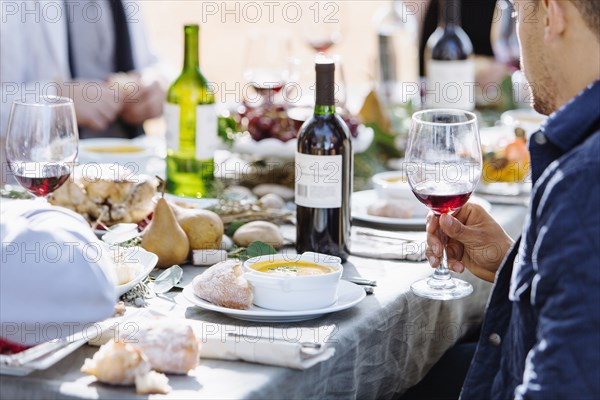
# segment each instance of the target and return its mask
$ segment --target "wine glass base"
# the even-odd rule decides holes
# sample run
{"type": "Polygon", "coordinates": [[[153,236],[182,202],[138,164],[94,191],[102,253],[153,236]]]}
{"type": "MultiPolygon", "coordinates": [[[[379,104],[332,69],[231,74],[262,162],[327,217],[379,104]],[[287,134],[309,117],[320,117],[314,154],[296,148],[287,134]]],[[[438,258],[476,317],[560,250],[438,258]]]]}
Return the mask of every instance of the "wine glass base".
{"type": "Polygon", "coordinates": [[[418,296],[438,300],[451,300],[463,298],[469,295],[473,292],[473,287],[470,283],[460,279],[452,278],[445,280],[431,278],[427,278],[414,282],[411,286],[411,290],[418,296]]]}

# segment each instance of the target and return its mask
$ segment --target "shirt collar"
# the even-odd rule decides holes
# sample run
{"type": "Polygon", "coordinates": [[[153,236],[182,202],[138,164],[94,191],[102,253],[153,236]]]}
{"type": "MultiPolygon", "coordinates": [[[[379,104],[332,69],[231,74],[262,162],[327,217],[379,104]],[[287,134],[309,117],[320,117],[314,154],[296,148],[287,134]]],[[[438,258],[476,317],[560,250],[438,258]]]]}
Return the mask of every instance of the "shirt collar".
{"type": "Polygon", "coordinates": [[[549,141],[556,145],[564,152],[566,152],[582,142],[600,118],[600,79],[586,87],[586,88],[551,115],[545,123],[540,128],[549,141]]]}

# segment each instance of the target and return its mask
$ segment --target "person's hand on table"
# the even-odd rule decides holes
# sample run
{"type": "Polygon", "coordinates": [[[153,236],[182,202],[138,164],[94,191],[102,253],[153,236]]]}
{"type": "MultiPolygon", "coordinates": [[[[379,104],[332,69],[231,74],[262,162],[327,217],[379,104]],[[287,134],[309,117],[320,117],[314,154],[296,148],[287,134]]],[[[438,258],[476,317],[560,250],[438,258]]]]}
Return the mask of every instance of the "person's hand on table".
{"type": "Polygon", "coordinates": [[[116,120],[123,106],[122,102],[106,82],[98,81],[79,81],[66,84],[63,93],[67,93],[73,100],[77,121],[80,126],[88,128],[94,131],[101,131],[107,128],[110,124],[116,120]]]}
{"type": "Polygon", "coordinates": [[[121,114],[121,118],[130,125],[140,125],[149,119],[159,117],[163,111],[163,106],[166,96],[166,92],[163,85],[157,80],[153,80],[149,81],[144,79],[138,79],[133,90],[128,91],[124,96],[124,106],[121,114]]]}
{"type": "Polygon", "coordinates": [[[439,220],[432,214],[428,215],[427,230],[427,247],[426,254],[432,267],[436,268],[440,264],[443,252],[442,244],[439,238],[439,227],[449,237],[446,249],[449,269],[456,272],[463,272],[465,267],[478,277],[490,282],[494,282],[496,273],[505,256],[513,244],[512,240],[495,220],[479,205],[467,203],[453,216],[444,213],[439,220]]]}

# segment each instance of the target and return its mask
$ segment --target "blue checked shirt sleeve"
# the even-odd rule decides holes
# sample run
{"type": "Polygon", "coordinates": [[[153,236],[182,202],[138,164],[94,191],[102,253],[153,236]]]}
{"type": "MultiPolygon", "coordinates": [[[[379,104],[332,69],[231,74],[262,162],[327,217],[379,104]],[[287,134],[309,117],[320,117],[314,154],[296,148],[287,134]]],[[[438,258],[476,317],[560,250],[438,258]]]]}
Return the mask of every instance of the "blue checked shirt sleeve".
{"type": "Polygon", "coordinates": [[[591,163],[582,162],[570,172],[558,171],[549,180],[541,199],[532,228],[537,235],[531,250],[531,262],[535,273],[531,286],[531,303],[539,318],[536,335],[536,343],[527,356],[523,381],[515,390],[515,399],[600,398],[600,209],[600,170],[596,161],[591,163]]]}

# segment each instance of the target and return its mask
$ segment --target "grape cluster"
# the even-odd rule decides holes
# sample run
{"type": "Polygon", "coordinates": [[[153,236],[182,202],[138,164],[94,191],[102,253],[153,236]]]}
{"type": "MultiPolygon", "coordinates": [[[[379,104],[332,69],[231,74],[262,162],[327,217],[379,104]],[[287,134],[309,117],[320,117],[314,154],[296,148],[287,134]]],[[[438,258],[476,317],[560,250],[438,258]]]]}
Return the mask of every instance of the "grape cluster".
{"type": "MultiPolygon", "coordinates": [[[[253,108],[246,106],[244,110],[240,115],[243,129],[249,132],[254,141],[259,141],[269,138],[274,138],[286,142],[297,137],[298,131],[302,123],[291,119],[287,114],[285,106],[273,104],[268,106],[262,106],[253,108]]],[[[343,113],[342,118],[349,128],[352,137],[357,137],[358,133],[358,128],[361,122],[358,117],[343,113]]]]}

